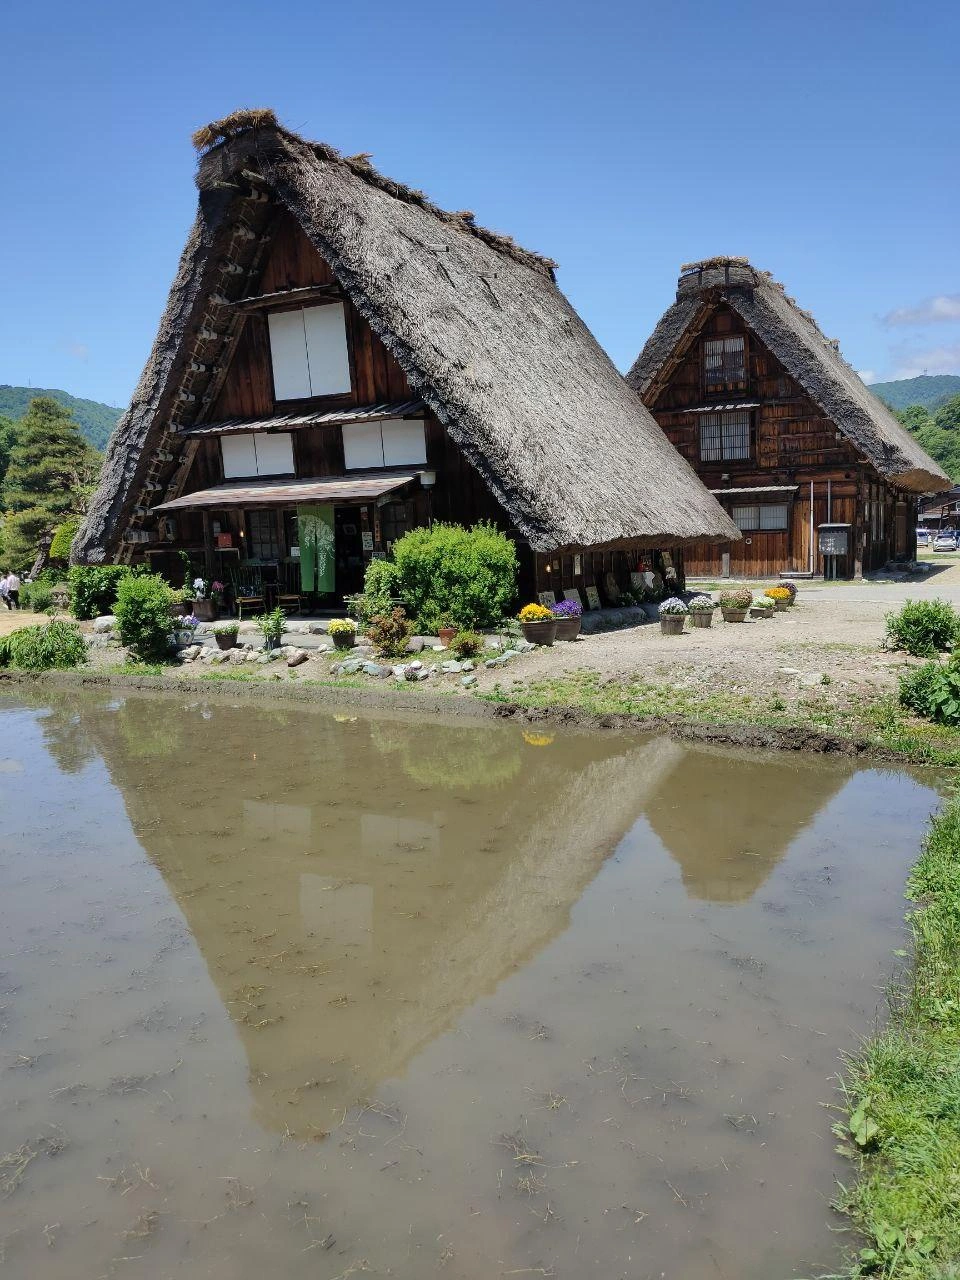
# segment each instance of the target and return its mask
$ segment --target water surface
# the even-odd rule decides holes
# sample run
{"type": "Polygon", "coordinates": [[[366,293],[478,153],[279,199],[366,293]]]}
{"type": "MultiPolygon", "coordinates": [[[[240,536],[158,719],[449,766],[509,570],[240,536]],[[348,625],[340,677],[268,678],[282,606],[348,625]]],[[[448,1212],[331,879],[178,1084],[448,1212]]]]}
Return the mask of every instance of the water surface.
{"type": "Polygon", "coordinates": [[[835,1267],[840,1247],[829,1205],[838,1172],[829,1114],[840,1055],[873,1025],[901,938],[902,884],[937,794],[907,773],[795,758],[695,749],[672,742],[439,723],[166,697],[71,695],[39,708],[6,701],[0,713],[0,1254],[4,1275],[33,1280],[87,1277],[339,1278],[364,1273],[410,1280],[435,1274],[472,1280],[500,1276],[768,1280],[835,1267]]]}

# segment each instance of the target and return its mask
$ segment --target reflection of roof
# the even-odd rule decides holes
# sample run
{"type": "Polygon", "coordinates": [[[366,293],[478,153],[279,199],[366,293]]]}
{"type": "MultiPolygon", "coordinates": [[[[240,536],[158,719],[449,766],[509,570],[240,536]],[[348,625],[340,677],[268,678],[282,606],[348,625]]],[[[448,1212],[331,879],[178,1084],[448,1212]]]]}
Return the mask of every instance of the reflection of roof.
{"type": "Polygon", "coordinates": [[[781,755],[756,756],[747,753],[714,749],[687,749],[682,766],[669,773],[647,802],[644,816],[681,869],[684,886],[691,897],[720,902],[745,902],[759,889],[791,845],[847,780],[850,769],[832,760],[829,764],[781,755]],[[762,842],[753,835],[762,831],[762,842]]]}
{"type": "Polygon", "coordinates": [[[373,475],[334,477],[300,480],[228,483],[189,493],[153,508],[164,512],[184,509],[284,505],[291,505],[302,502],[337,503],[369,501],[401,487],[417,477],[418,472],[380,473],[373,475]]]}

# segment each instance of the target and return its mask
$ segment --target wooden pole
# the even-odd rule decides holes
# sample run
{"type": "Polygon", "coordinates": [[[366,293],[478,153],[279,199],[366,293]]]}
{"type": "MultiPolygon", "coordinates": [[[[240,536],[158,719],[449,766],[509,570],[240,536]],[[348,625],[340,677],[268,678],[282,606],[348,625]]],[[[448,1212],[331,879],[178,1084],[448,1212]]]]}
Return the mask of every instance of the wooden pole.
{"type": "Polygon", "coordinates": [[[213,536],[209,511],[205,508],[202,512],[202,519],[204,550],[204,558],[205,576],[211,580],[215,574],[215,557],[213,536]]]}

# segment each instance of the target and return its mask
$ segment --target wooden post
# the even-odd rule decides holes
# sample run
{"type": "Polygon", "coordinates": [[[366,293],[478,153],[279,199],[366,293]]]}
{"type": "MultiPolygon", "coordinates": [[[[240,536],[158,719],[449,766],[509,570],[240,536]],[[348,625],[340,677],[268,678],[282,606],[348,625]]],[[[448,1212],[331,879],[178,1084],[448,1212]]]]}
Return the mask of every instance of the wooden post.
{"type": "Polygon", "coordinates": [[[202,520],[204,551],[204,568],[206,577],[211,580],[215,575],[215,560],[214,545],[210,515],[207,509],[202,510],[202,520]]]}

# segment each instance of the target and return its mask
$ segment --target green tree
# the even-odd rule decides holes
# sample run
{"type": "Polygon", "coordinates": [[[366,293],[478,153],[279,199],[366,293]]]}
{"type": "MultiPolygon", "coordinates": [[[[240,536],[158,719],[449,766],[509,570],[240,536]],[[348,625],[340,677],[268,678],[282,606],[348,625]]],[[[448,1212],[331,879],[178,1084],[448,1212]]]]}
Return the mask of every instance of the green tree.
{"type": "Polygon", "coordinates": [[[17,440],[18,424],[8,417],[0,414],[0,488],[2,488],[9,464],[11,453],[17,440]]]}
{"type": "Polygon", "coordinates": [[[17,426],[16,440],[11,451],[3,488],[3,503],[6,513],[3,529],[4,552],[11,565],[24,569],[32,563],[40,539],[70,516],[83,514],[97,477],[100,455],[84,441],[68,411],[49,397],[38,397],[31,402],[26,414],[17,426]]]}
{"type": "Polygon", "coordinates": [[[943,431],[955,431],[960,430],[960,395],[955,395],[937,410],[934,416],[934,424],[943,431]]]}
{"type": "Polygon", "coordinates": [[[933,415],[923,406],[913,405],[896,412],[896,416],[929,455],[940,464],[954,481],[960,480],[960,428],[960,395],[951,400],[933,415]]]}

